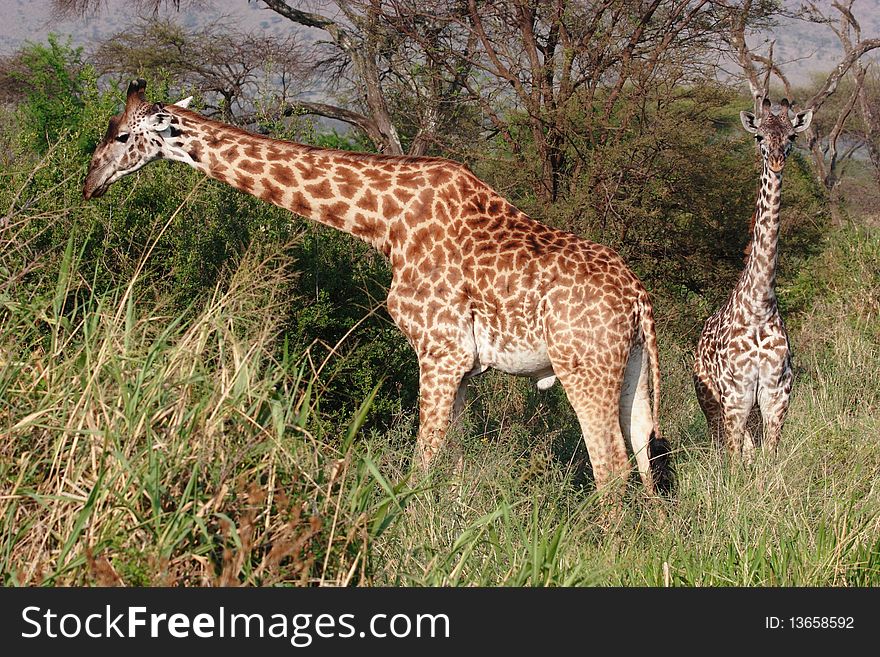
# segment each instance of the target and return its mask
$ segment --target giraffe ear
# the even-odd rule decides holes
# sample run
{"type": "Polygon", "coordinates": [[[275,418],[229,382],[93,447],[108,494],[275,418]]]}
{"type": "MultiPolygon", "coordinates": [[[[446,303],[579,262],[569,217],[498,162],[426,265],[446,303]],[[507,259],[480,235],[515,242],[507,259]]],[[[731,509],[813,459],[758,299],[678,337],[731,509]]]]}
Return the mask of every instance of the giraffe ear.
{"type": "Polygon", "coordinates": [[[740,118],[743,126],[745,130],[752,134],[756,134],[758,130],[758,126],[756,124],[756,118],[754,114],[745,110],[740,113],[740,118]]]}
{"type": "Polygon", "coordinates": [[[188,108],[189,104],[193,100],[193,96],[189,96],[172,104],[175,106],[183,108],[188,108]]]}
{"type": "Polygon", "coordinates": [[[156,132],[162,132],[168,129],[171,124],[171,116],[166,112],[160,110],[149,115],[147,119],[147,123],[150,129],[156,132]]]}
{"type": "Polygon", "coordinates": [[[810,125],[812,120],[813,110],[809,109],[798,113],[794,118],[793,125],[795,132],[804,132],[810,125]]]}

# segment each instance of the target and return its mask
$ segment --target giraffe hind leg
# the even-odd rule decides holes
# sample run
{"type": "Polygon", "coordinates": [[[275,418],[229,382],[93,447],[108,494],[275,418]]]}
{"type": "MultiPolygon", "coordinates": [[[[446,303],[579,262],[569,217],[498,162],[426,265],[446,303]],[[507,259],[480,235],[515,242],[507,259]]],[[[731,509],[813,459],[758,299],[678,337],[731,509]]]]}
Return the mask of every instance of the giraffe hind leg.
{"type": "Polygon", "coordinates": [[[590,460],[597,490],[609,492],[611,501],[618,502],[622,499],[623,490],[630,467],[620,423],[619,401],[624,362],[618,367],[609,369],[606,361],[601,362],[593,356],[572,359],[579,364],[575,367],[553,366],[578,418],[590,460]]]}
{"type": "Polygon", "coordinates": [[[453,456],[454,462],[454,470],[457,475],[462,475],[464,468],[464,451],[460,441],[457,437],[462,429],[461,420],[466,404],[470,378],[465,376],[459,385],[455,395],[451,419],[452,434],[451,439],[447,439],[447,448],[453,456]]]}
{"type": "Polygon", "coordinates": [[[757,405],[751,409],[745,425],[743,437],[743,461],[746,463],[753,463],[758,450],[761,446],[763,442],[762,433],[762,420],[761,413],[757,405]]]}
{"type": "Polygon", "coordinates": [[[695,372],[694,379],[695,392],[701,409],[706,419],[709,434],[713,442],[719,450],[723,449],[727,443],[724,433],[723,413],[719,395],[716,387],[708,377],[695,372]]]}

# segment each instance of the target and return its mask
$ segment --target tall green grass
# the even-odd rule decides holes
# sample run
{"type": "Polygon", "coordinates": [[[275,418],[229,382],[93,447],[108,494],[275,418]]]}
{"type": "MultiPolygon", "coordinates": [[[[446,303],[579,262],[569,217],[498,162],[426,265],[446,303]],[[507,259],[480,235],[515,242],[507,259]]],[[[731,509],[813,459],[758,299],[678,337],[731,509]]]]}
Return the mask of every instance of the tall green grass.
{"type": "MultiPolygon", "coordinates": [[[[491,373],[475,381],[465,419],[453,430],[465,453],[463,473],[443,466],[421,481],[409,473],[416,426],[417,366],[405,340],[378,307],[390,276],[380,257],[347,236],[305,224],[287,213],[172,164],[157,164],[115,185],[101,201],[83,204],[80,185],[88,158],[125,90],[101,90],[87,67],[64,94],[52,83],[22,111],[0,107],[4,167],[0,168],[0,582],[5,585],[669,585],[875,585],[880,583],[880,449],[880,251],[875,192],[864,173],[852,227],[826,229],[824,202],[803,160],[793,157],[787,174],[779,292],[794,351],[796,384],[779,456],[747,468],[726,463],[709,443],[690,379],[692,348],[701,323],[725,296],[737,273],[754,191],[751,145],[724,138],[741,104],[713,87],[706,104],[726,126],[717,131],[687,106],[658,129],[670,138],[655,173],[615,198],[617,221],[591,215],[590,184],[548,208],[538,208],[494,159],[484,173],[545,219],[616,244],[654,290],[663,369],[662,429],[674,447],[679,486],[673,500],[648,500],[634,476],[620,514],[609,516],[595,493],[578,425],[560,386],[539,394],[531,382],[491,373]]],[[[32,50],[53,68],[79,63],[79,54],[52,45],[32,50]]],[[[595,151],[589,161],[603,167],[645,145],[595,151]]],[[[307,124],[286,125],[288,136],[306,136],[307,124]]]]}
{"type": "Polygon", "coordinates": [[[0,570],[5,584],[127,583],[268,584],[280,582],[349,584],[365,581],[370,571],[369,544],[388,528],[409,493],[404,484],[389,485],[367,456],[351,449],[369,403],[354,414],[345,433],[315,437],[319,399],[318,372],[312,370],[308,355],[278,349],[281,306],[289,302],[290,274],[283,248],[253,249],[240,260],[228,280],[199,308],[176,316],[149,295],[136,299],[136,276],[124,287],[100,295],[91,289],[71,238],[61,256],[52,293],[19,300],[4,296],[0,313],[0,518],[0,570]]]}
{"type": "Polygon", "coordinates": [[[798,378],[779,456],[747,468],[725,462],[706,440],[705,426],[690,389],[690,347],[663,336],[663,430],[674,446],[679,485],[673,501],[649,500],[635,483],[628,491],[622,512],[609,521],[594,493],[577,427],[560,389],[541,396],[526,382],[492,374],[476,383],[465,422],[455,429],[466,453],[463,473],[441,468],[424,481],[411,478],[409,467],[415,430],[414,409],[406,409],[387,432],[365,426],[372,394],[343,419],[321,412],[331,362],[285,344],[283,319],[296,299],[290,293],[295,269],[288,245],[251,243],[209,293],[182,311],[144,274],[177,210],[164,212],[126,280],[99,287],[74,235],[36,263],[33,278],[13,276],[33,254],[27,224],[14,212],[1,230],[0,266],[10,274],[0,291],[0,574],[4,585],[124,584],[129,585],[647,585],[651,586],[870,585],[880,584],[880,371],[880,238],[875,230],[837,230],[798,276],[783,280],[780,293],[797,302],[798,313],[788,317],[798,378]]]}

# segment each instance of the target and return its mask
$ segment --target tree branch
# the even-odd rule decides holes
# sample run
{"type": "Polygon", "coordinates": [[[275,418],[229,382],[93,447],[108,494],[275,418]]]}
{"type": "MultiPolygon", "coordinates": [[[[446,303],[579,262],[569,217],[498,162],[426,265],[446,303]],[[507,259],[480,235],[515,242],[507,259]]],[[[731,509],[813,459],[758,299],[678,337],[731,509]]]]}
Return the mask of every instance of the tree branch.
{"type": "Polygon", "coordinates": [[[853,48],[835,68],[814,96],[806,103],[805,107],[817,110],[822,106],[829,96],[835,92],[840,81],[846,74],[856,61],[860,59],[864,54],[872,50],[880,47],[880,39],[869,39],[860,42],[853,48]]]}
{"type": "Polygon", "coordinates": [[[303,26],[321,29],[327,32],[338,46],[347,52],[357,46],[348,32],[331,19],[317,13],[303,11],[290,6],[285,0],[262,0],[271,10],[288,19],[303,26]]]}

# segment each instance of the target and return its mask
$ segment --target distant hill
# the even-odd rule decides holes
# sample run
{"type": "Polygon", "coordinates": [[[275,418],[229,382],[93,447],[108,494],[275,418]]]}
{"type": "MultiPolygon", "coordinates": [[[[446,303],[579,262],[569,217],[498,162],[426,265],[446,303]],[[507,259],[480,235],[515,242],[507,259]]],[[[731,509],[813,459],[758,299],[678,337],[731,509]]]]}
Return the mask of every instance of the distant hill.
{"type": "MultiPolygon", "coordinates": [[[[841,59],[843,51],[838,39],[827,26],[807,23],[803,21],[790,21],[763,35],[766,40],[774,40],[774,59],[795,85],[807,82],[813,73],[824,73],[830,71],[841,59]]],[[[862,31],[862,38],[880,38],[880,0],[856,0],[853,7],[853,12],[860,24],[862,31]]],[[[818,5],[827,9],[829,14],[837,16],[830,0],[819,0],[818,5]]],[[[802,4],[799,0],[784,0],[787,6],[796,7],[802,4]]],[[[878,59],[877,50],[873,54],[873,59],[878,59]]]]}

